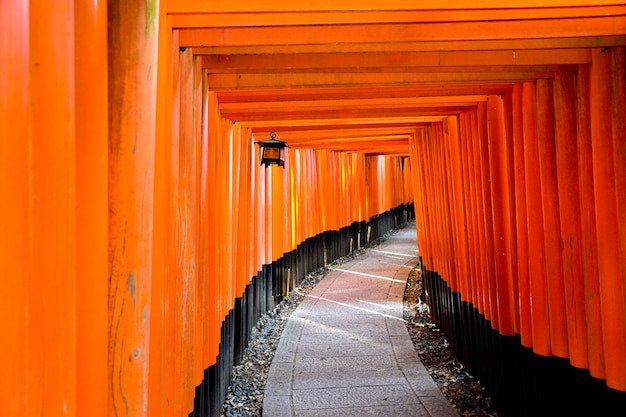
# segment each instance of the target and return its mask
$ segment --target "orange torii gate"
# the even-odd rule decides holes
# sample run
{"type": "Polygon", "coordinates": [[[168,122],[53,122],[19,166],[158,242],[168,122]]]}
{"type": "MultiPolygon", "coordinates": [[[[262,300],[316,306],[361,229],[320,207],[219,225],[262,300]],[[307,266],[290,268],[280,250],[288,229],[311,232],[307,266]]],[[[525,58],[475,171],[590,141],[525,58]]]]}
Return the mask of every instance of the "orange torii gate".
{"type": "Polygon", "coordinates": [[[248,339],[251,320],[278,300],[308,272],[384,233],[415,213],[426,276],[433,288],[432,305],[461,355],[499,389],[500,398],[547,404],[537,375],[522,375],[525,364],[554,374],[557,380],[587,381],[609,402],[626,392],[626,214],[625,114],[626,4],[619,1],[556,0],[506,3],[444,0],[415,6],[403,1],[351,0],[344,2],[306,1],[297,7],[287,1],[210,3],[198,0],[139,2],[82,2],[33,0],[0,4],[0,127],[0,190],[6,201],[0,208],[0,309],[5,342],[1,343],[0,415],[92,416],[129,415],[146,416],[217,415],[231,367],[248,339]],[[256,141],[275,130],[291,145],[285,169],[259,167],[256,141]],[[506,372],[526,387],[520,398],[512,392],[506,372]],[[504,363],[502,351],[525,360],[504,363]]]}

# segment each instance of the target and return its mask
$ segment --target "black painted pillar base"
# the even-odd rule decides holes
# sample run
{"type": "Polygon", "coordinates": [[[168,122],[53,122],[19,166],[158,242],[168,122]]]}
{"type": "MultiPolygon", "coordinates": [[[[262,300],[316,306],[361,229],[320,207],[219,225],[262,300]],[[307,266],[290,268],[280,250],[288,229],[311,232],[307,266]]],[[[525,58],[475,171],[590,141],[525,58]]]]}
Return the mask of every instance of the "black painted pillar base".
{"type": "Polygon", "coordinates": [[[473,377],[480,380],[494,402],[500,417],[607,416],[626,415],[626,393],[610,389],[604,382],[590,376],[588,371],[571,366],[568,359],[537,355],[530,348],[522,346],[520,336],[503,336],[491,328],[491,323],[471,304],[461,301],[460,294],[452,292],[438,273],[422,269],[423,285],[427,295],[424,301],[429,305],[432,319],[445,334],[455,355],[473,377]]]}

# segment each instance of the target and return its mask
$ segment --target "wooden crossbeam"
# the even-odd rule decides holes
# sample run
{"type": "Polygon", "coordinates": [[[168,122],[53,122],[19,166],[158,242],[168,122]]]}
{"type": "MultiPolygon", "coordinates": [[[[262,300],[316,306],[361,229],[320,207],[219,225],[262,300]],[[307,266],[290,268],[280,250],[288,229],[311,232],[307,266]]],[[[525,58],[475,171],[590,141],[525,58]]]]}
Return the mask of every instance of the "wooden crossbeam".
{"type": "Polygon", "coordinates": [[[495,40],[573,38],[596,37],[624,35],[626,31],[626,15],[563,19],[557,18],[540,20],[500,20],[488,22],[475,21],[417,23],[371,24],[300,26],[274,26],[252,27],[179,29],[179,41],[181,47],[267,46],[300,45],[364,44],[374,42],[382,42],[390,44],[413,42],[441,42],[495,40]]]}
{"type": "Polygon", "coordinates": [[[497,8],[483,8],[481,3],[474,4],[470,9],[420,9],[424,3],[407,5],[413,9],[399,10],[382,9],[366,10],[305,10],[275,11],[261,10],[250,12],[215,10],[203,12],[197,10],[187,13],[181,13],[180,9],[169,11],[172,28],[232,27],[274,26],[287,25],[323,25],[389,23],[412,23],[473,21],[485,21],[522,19],[526,20],[554,18],[574,18],[608,16],[624,14],[624,4],[615,4],[591,6],[588,4],[571,7],[525,7],[515,9],[513,14],[511,8],[501,5],[497,8]]]}
{"type": "Polygon", "coordinates": [[[390,86],[424,84],[434,83],[439,84],[454,83],[461,84],[476,83],[508,83],[534,80],[544,78],[553,78],[555,73],[551,71],[543,72],[510,72],[494,73],[487,71],[483,72],[473,72],[445,73],[439,72],[417,73],[304,73],[287,74],[275,73],[251,74],[211,74],[207,77],[210,88],[216,91],[225,90],[266,88],[276,88],[293,89],[314,87],[319,88],[357,86],[390,86]]]}
{"type": "MultiPolygon", "coordinates": [[[[452,40],[400,42],[391,43],[374,40],[364,43],[340,43],[318,44],[253,45],[194,47],[194,53],[200,55],[219,54],[217,55],[290,53],[294,54],[313,53],[352,53],[375,52],[411,52],[434,51],[472,51],[495,50],[554,49],[609,47],[626,45],[626,30],[622,29],[622,33],[614,36],[579,36],[536,38],[503,39],[461,40],[452,40]]],[[[185,47],[192,47],[190,44],[185,47]]]]}
{"type": "Polygon", "coordinates": [[[208,55],[202,57],[202,66],[208,73],[249,73],[275,71],[286,72],[338,72],[342,71],[359,72],[377,71],[384,72],[446,71],[450,72],[459,71],[477,72],[484,71],[484,66],[489,66],[491,71],[498,72],[520,70],[516,67],[524,66],[524,70],[538,71],[557,70],[559,65],[570,65],[587,64],[591,62],[591,51],[587,48],[573,49],[515,50],[469,51],[392,52],[353,53],[256,54],[228,55],[208,55]]]}

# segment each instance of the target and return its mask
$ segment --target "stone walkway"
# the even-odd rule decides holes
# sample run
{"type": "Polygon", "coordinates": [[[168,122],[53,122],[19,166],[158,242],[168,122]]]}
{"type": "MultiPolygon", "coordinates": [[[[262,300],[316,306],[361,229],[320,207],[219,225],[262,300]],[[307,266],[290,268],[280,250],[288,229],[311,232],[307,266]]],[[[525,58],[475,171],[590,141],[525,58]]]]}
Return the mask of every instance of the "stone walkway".
{"type": "Polygon", "coordinates": [[[285,326],[269,372],[264,395],[263,417],[349,417],[353,416],[400,417],[459,417],[458,413],[444,397],[420,361],[409,336],[402,318],[404,288],[409,272],[417,263],[417,246],[414,222],[376,247],[370,249],[363,255],[338,267],[326,276],[294,311],[285,326]]]}

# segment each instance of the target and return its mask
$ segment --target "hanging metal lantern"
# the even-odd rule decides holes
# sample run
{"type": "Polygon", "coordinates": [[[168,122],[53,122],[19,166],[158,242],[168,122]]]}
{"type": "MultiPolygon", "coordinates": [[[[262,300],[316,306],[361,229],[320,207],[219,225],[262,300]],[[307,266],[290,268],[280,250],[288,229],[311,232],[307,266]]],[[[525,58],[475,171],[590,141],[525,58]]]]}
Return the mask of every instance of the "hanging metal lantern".
{"type": "Polygon", "coordinates": [[[284,168],[285,150],[288,147],[286,143],[281,140],[276,132],[272,132],[269,140],[254,142],[259,145],[261,149],[261,159],[260,163],[266,167],[274,164],[284,168]]]}

